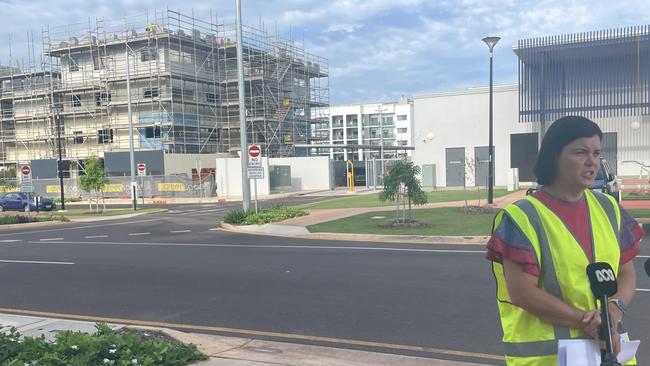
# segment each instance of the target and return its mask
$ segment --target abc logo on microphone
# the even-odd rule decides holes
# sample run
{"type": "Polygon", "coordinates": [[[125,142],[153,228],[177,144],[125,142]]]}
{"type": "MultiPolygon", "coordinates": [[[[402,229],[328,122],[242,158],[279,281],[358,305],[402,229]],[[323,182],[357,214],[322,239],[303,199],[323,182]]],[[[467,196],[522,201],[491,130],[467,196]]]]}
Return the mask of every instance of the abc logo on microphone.
{"type": "Polygon", "coordinates": [[[612,269],[603,269],[599,270],[595,271],[596,278],[598,282],[605,282],[616,281],[616,278],[614,274],[612,269]]]}

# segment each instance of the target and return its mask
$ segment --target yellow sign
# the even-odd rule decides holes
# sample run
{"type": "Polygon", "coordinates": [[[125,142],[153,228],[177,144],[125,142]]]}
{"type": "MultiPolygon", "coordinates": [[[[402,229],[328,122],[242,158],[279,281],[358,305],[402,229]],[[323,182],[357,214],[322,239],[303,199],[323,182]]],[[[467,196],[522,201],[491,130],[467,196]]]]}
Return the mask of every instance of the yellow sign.
{"type": "Polygon", "coordinates": [[[12,187],[0,186],[0,192],[18,192],[19,190],[19,188],[17,187],[12,187]]]}
{"type": "Polygon", "coordinates": [[[118,193],[123,192],[125,191],[124,186],[123,184],[108,184],[104,186],[103,192],[110,193],[118,193]]]}
{"type": "MultiPolygon", "coordinates": [[[[46,193],[60,193],[60,185],[46,185],[46,193]]],[[[64,193],[67,193],[68,191],[67,187],[64,186],[64,193]]]]}
{"type": "Polygon", "coordinates": [[[158,183],[158,190],[161,192],[184,192],[185,190],[185,184],[181,183],[158,183]]]}

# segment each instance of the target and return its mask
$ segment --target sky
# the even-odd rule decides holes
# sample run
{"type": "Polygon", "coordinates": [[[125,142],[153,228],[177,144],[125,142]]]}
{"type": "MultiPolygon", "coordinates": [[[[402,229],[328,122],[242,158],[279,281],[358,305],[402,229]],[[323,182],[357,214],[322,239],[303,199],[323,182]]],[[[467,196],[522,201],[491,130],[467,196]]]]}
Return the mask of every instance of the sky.
{"type": "MultiPolygon", "coordinates": [[[[335,105],[397,100],[402,95],[409,98],[418,93],[457,90],[489,83],[489,49],[481,40],[485,35],[502,37],[494,52],[494,84],[517,83],[517,59],[511,48],[521,39],[647,24],[650,17],[650,8],[645,0],[604,1],[536,0],[270,0],[241,0],[244,23],[257,25],[261,22],[285,36],[303,42],[308,52],[327,58],[329,62],[330,104],[335,105]]],[[[27,34],[31,32],[38,51],[42,27],[93,21],[97,18],[114,19],[155,9],[167,8],[193,14],[198,17],[211,11],[217,14],[219,19],[229,23],[234,22],[236,0],[214,0],[210,2],[191,0],[165,2],[149,0],[80,1],[76,0],[0,0],[0,65],[9,64],[9,44],[15,58],[27,58],[27,34]]]]}

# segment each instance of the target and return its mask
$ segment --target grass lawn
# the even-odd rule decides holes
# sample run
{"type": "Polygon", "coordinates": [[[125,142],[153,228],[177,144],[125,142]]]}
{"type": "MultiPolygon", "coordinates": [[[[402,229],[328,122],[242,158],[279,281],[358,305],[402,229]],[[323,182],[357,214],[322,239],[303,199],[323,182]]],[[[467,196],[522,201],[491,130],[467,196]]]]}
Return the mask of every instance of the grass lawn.
{"type": "Polygon", "coordinates": [[[650,218],[650,209],[628,209],[627,211],[635,218],[650,218]]]}
{"type": "Polygon", "coordinates": [[[459,207],[444,207],[442,208],[420,209],[412,210],[414,219],[427,223],[427,227],[417,228],[382,228],[378,226],[386,220],[394,217],[396,211],[371,212],[314,225],[306,227],[311,232],[363,233],[368,234],[393,235],[446,235],[450,236],[467,235],[473,236],[490,235],[494,214],[464,214],[459,207]],[[381,216],[385,218],[375,218],[381,216]]]}
{"type": "Polygon", "coordinates": [[[622,200],[650,200],[650,195],[644,195],[636,194],[624,193],[622,197],[622,200]]]}
{"type": "MultiPolygon", "coordinates": [[[[385,221],[394,217],[396,211],[371,212],[309,226],[306,228],[311,232],[355,233],[364,234],[395,235],[433,235],[456,236],[490,236],[494,214],[464,214],[459,207],[444,207],[442,208],[418,209],[412,211],[414,219],[427,223],[427,227],[417,228],[382,228],[377,226],[385,221]]],[[[650,218],[650,209],[629,209],[630,214],[636,218],[650,218]]]]}
{"type": "MultiPolygon", "coordinates": [[[[296,207],[308,209],[323,209],[346,208],[369,207],[390,206],[396,203],[393,201],[379,201],[379,193],[370,194],[356,195],[349,197],[337,198],[325,201],[301,205],[296,207]]],[[[479,191],[467,189],[469,191],[457,190],[446,190],[427,192],[428,203],[461,201],[466,198],[474,200],[479,198],[487,200],[487,191],[483,190],[479,191]]],[[[500,197],[510,193],[505,189],[494,189],[494,197],[500,197]]]]}
{"type": "Polygon", "coordinates": [[[132,209],[107,209],[104,211],[95,212],[97,211],[90,211],[84,208],[85,209],[75,209],[67,210],[64,212],[53,212],[54,214],[66,216],[110,216],[123,215],[135,213],[152,213],[164,211],[166,209],[154,208],[149,208],[139,209],[134,212],[132,209]]]}

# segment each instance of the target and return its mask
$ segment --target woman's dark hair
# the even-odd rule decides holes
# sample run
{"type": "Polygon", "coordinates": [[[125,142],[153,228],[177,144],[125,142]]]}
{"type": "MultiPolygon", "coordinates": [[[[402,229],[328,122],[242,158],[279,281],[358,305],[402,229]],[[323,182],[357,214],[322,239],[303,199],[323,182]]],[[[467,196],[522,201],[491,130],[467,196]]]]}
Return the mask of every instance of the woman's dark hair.
{"type": "Polygon", "coordinates": [[[534,172],[537,178],[537,182],[542,185],[547,185],[552,183],[555,179],[557,172],[557,164],[560,155],[564,147],[574,141],[580,138],[589,138],[597,135],[602,141],[602,132],[596,123],[582,116],[566,116],[555,121],[548,129],[543,139],[534,169],[534,172]]]}

